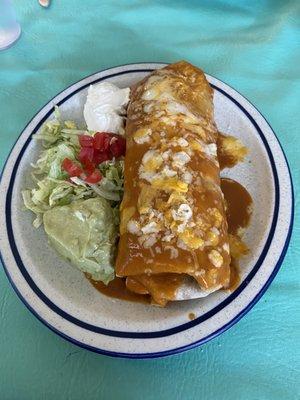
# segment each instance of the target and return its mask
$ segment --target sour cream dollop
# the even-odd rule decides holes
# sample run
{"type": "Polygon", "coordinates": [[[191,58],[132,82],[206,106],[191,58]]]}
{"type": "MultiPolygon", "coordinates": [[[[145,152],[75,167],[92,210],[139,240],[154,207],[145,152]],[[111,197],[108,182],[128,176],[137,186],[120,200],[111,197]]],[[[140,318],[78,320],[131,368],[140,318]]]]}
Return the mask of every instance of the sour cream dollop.
{"type": "Polygon", "coordinates": [[[124,126],[126,107],[129,101],[130,88],[121,89],[111,83],[105,82],[96,85],[90,85],[88,92],[87,99],[84,108],[84,116],[88,129],[94,131],[111,132],[119,134],[124,134],[124,126]]]}

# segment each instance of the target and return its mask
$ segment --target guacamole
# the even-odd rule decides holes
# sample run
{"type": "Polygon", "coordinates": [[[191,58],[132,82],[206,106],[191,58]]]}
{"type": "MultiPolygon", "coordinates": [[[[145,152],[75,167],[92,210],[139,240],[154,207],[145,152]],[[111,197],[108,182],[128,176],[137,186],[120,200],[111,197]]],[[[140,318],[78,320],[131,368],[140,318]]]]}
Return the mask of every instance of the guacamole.
{"type": "Polygon", "coordinates": [[[63,257],[68,259],[71,263],[82,271],[91,275],[92,279],[102,281],[106,284],[114,278],[114,262],[116,250],[116,241],[118,233],[118,228],[113,209],[108,201],[101,197],[84,200],[77,200],[67,205],[55,207],[45,212],[43,216],[44,227],[50,242],[53,246],[63,257]]]}

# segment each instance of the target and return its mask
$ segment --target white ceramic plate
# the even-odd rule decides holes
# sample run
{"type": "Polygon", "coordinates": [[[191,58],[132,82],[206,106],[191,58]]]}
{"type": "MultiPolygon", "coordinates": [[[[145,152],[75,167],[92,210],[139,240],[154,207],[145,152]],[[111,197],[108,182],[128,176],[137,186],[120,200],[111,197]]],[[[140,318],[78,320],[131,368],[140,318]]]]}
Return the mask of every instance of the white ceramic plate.
{"type": "Polygon", "coordinates": [[[164,64],[147,63],[126,65],[102,71],[86,78],[66,89],[49,102],[30,122],[21,134],[10,154],[3,171],[0,195],[0,215],[1,225],[0,242],[3,264],[10,282],[26,306],[44,323],[51,329],[65,338],[83,347],[106,355],[136,358],[158,357],[176,353],[204,343],[229,328],[251,309],[265,291],[275,276],[282,262],[290,239],[293,217],[293,190],[287,162],[276,136],[262,115],[242,96],[229,86],[215,78],[207,75],[209,81],[214,89],[215,117],[220,130],[240,138],[250,150],[248,160],[223,174],[239,181],[249,190],[254,202],[253,218],[244,239],[252,251],[242,262],[242,280],[240,285],[233,293],[217,292],[203,299],[175,302],[164,309],[108,298],[96,291],[80,272],[61,259],[48,244],[42,228],[35,230],[32,226],[32,213],[24,211],[20,193],[21,189],[30,185],[30,162],[35,160],[40,149],[39,144],[31,140],[33,133],[37,132],[44,121],[52,117],[54,105],[58,104],[64,118],[83,122],[82,110],[88,86],[93,83],[107,80],[121,87],[129,86],[140,80],[152,70],[163,66],[164,64]],[[194,313],[196,318],[190,321],[188,313],[194,313]]]}

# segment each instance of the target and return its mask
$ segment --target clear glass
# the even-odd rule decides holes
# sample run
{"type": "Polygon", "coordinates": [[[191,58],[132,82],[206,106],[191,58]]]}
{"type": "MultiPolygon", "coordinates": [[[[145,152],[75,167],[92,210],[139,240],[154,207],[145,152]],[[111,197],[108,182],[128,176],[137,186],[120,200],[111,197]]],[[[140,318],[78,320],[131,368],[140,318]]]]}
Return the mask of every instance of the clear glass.
{"type": "Polygon", "coordinates": [[[10,46],[19,38],[21,31],[20,25],[17,21],[11,0],[0,0],[0,50],[5,49],[10,46]]]}

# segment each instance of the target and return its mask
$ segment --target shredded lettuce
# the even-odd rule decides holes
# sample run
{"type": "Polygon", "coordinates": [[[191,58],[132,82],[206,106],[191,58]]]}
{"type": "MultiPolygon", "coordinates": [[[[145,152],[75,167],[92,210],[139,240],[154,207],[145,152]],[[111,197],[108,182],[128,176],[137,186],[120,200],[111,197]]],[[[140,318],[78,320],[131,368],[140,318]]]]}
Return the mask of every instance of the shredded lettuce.
{"type": "Polygon", "coordinates": [[[100,164],[99,168],[103,176],[102,180],[97,184],[89,184],[77,177],[71,178],[72,182],[78,185],[89,186],[96,194],[106,199],[111,201],[120,202],[123,196],[124,169],[124,160],[119,160],[117,161],[107,161],[100,164]]]}
{"type": "Polygon", "coordinates": [[[37,216],[33,223],[34,227],[39,227],[42,223],[42,216],[48,210],[57,206],[67,205],[76,200],[85,199],[96,197],[95,193],[91,188],[81,185],[77,185],[67,181],[61,181],[47,177],[37,182],[37,187],[33,189],[22,190],[22,195],[25,207],[33,212],[37,216]]]}
{"type": "MultiPolygon", "coordinates": [[[[42,217],[45,212],[53,207],[70,204],[72,202],[81,199],[85,199],[97,197],[102,197],[110,201],[113,208],[117,208],[123,196],[124,166],[123,160],[115,160],[103,162],[99,167],[104,178],[97,184],[88,184],[78,177],[74,177],[68,180],[68,174],[62,170],[61,166],[62,162],[65,158],[75,160],[80,148],[78,140],[78,134],[85,134],[94,135],[95,132],[88,131],[78,128],[74,121],[62,121],[58,107],[55,107],[54,115],[54,119],[44,123],[40,131],[33,137],[38,140],[42,140],[44,149],[36,162],[31,164],[33,170],[32,174],[33,180],[36,184],[35,188],[23,190],[22,194],[25,207],[36,214],[36,218],[33,223],[36,228],[42,224],[42,217]]],[[[119,213],[115,211],[116,216],[119,213]]]]}
{"type": "Polygon", "coordinates": [[[79,129],[74,121],[62,121],[58,107],[56,105],[54,113],[54,119],[45,122],[38,133],[33,136],[35,140],[42,140],[44,148],[49,148],[60,143],[64,143],[75,151],[78,151],[79,149],[78,135],[83,134],[94,134],[94,132],[89,132],[84,129],[79,129]]]}
{"type": "Polygon", "coordinates": [[[67,175],[61,168],[62,161],[66,158],[74,160],[75,158],[75,151],[73,147],[62,142],[62,143],[53,146],[42,152],[40,157],[35,164],[30,164],[34,169],[33,175],[47,175],[52,178],[57,179],[67,179],[67,175]]]}
{"type": "Polygon", "coordinates": [[[123,189],[124,175],[124,162],[123,160],[120,160],[116,161],[109,161],[103,162],[100,166],[100,170],[103,176],[114,184],[117,190],[123,189]]]}
{"type": "Polygon", "coordinates": [[[102,163],[99,167],[103,177],[98,185],[98,194],[109,200],[117,201],[121,201],[123,194],[124,172],[124,160],[119,160],[117,161],[109,161],[102,163]]]}

